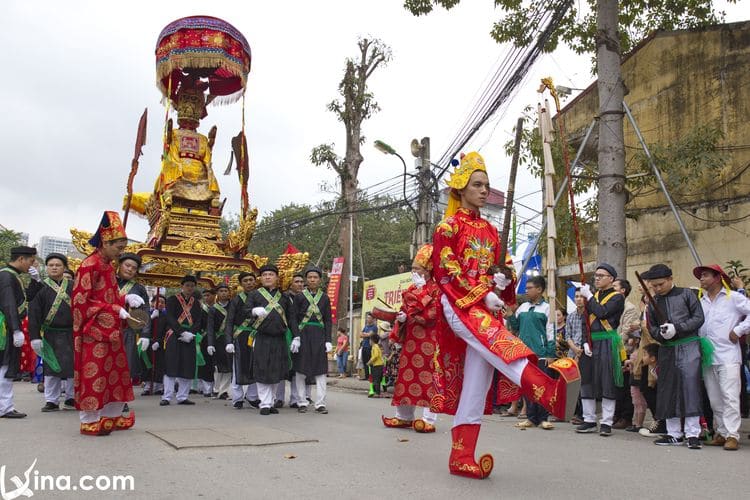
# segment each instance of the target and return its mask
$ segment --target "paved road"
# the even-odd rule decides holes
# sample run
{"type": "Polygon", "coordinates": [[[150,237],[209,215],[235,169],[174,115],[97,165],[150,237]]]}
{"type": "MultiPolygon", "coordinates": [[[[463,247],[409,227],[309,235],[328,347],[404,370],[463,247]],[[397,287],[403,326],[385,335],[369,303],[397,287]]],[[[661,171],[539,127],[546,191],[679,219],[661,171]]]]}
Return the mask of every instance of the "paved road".
{"type": "MultiPolygon", "coordinates": [[[[683,499],[688,498],[747,498],[747,487],[743,486],[750,462],[750,442],[743,438],[738,453],[706,448],[697,452],[683,447],[659,448],[646,438],[621,431],[608,438],[591,435],[575,435],[568,424],[558,424],[554,431],[513,429],[516,420],[489,416],[480,436],[479,451],[493,452],[496,466],[489,480],[477,481],[448,475],[447,460],[450,444],[450,418],[440,416],[437,434],[421,435],[405,430],[387,430],[379,422],[380,413],[390,413],[389,400],[367,399],[363,393],[339,387],[329,390],[330,415],[302,414],[285,407],[278,416],[260,416],[257,410],[234,410],[227,403],[194,396],[198,405],[159,407],[156,397],[138,397],[131,405],[137,412],[136,428],[99,438],[79,436],[77,412],[41,413],[42,398],[33,385],[17,383],[16,407],[31,414],[24,420],[0,420],[0,465],[6,465],[5,480],[6,491],[14,487],[9,478],[19,476],[38,458],[33,474],[70,475],[76,482],[82,474],[133,475],[135,482],[135,493],[55,493],[54,498],[198,498],[215,499],[248,498],[301,499],[316,498],[407,498],[411,499],[474,498],[683,499]],[[153,434],[165,436],[181,445],[199,446],[177,449],[153,434]],[[245,443],[276,442],[280,440],[309,442],[254,446],[245,443]],[[221,447],[199,447],[205,439],[227,444],[221,447]]],[[[36,491],[33,498],[53,498],[49,492],[36,491]]]]}

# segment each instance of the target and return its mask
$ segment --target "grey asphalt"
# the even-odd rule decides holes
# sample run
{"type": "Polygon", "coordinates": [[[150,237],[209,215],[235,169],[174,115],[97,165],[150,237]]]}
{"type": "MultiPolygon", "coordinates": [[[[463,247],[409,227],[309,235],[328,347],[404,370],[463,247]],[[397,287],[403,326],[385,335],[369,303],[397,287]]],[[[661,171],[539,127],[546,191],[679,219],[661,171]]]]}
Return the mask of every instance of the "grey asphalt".
{"type": "Polygon", "coordinates": [[[81,475],[133,475],[135,484],[134,492],[35,492],[33,498],[201,498],[212,499],[259,498],[289,499],[478,498],[675,499],[716,497],[723,498],[748,498],[746,478],[750,459],[750,443],[744,430],[739,452],[728,452],[716,447],[694,451],[683,447],[656,447],[648,438],[618,430],[610,437],[575,434],[569,424],[558,423],[555,430],[516,430],[516,418],[487,417],[480,436],[478,452],[492,452],[496,466],[490,478],[480,481],[448,475],[447,462],[450,446],[450,417],[440,415],[435,434],[421,435],[409,430],[385,429],[379,415],[392,413],[389,399],[368,399],[360,389],[366,385],[351,379],[343,381],[329,379],[328,416],[282,408],[279,415],[261,416],[256,409],[233,410],[228,402],[192,396],[197,405],[158,407],[158,397],[137,397],[131,405],[138,415],[135,428],[103,437],[79,436],[77,412],[41,413],[42,396],[31,383],[15,383],[16,407],[30,416],[22,420],[0,419],[0,465],[6,465],[5,490],[12,489],[11,476],[20,476],[37,459],[34,475],[70,475],[75,482],[81,475]]]}

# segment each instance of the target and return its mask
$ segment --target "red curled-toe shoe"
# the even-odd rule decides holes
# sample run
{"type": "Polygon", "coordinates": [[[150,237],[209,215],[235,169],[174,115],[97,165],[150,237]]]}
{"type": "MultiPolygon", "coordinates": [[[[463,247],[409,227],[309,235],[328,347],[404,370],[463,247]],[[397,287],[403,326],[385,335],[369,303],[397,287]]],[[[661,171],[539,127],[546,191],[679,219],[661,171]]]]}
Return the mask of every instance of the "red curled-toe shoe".
{"type": "Polygon", "coordinates": [[[119,416],[114,419],[114,430],[116,431],[125,430],[129,429],[133,427],[135,422],[135,414],[132,409],[127,417],[119,416]]]}
{"type": "Polygon", "coordinates": [[[449,460],[449,470],[451,474],[463,476],[478,479],[483,479],[489,476],[494,466],[494,460],[492,456],[488,454],[481,455],[478,464],[474,458],[476,444],[481,425],[477,424],[464,424],[452,428],[452,449],[449,460]]]}
{"type": "Polygon", "coordinates": [[[412,427],[413,421],[409,420],[403,420],[396,417],[386,417],[381,415],[381,418],[384,425],[389,428],[408,428],[412,427]]]}
{"type": "Polygon", "coordinates": [[[422,419],[417,419],[413,422],[412,426],[415,432],[422,433],[434,433],[436,430],[435,426],[427,422],[422,419]]]}
{"type": "Polygon", "coordinates": [[[560,358],[547,366],[559,373],[559,377],[555,379],[549,376],[537,366],[529,361],[521,375],[521,389],[524,395],[534,402],[542,405],[553,415],[560,420],[567,421],[573,417],[581,386],[580,374],[577,363],[572,358],[560,358]]]}
{"type": "Polygon", "coordinates": [[[114,425],[113,419],[105,417],[103,417],[99,420],[91,423],[80,423],[80,433],[84,435],[99,436],[104,436],[110,434],[114,425]]]}

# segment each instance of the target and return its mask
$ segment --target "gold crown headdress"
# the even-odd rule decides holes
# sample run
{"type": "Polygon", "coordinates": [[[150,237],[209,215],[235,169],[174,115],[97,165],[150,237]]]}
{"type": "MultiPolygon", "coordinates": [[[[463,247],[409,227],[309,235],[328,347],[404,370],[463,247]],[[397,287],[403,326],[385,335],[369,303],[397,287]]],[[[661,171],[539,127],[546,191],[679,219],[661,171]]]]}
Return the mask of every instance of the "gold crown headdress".
{"type": "Polygon", "coordinates": [[[483,158],[478,152],[471,152],[461,156],[460,162],[446,183],[451,189],[449,195],[448,205],[445,212],[444,217],[448,217],[456,213],[460,205],[460,196],[457,191],[466,187],[472,174],[477,171],[487,172],[483,158]]]}

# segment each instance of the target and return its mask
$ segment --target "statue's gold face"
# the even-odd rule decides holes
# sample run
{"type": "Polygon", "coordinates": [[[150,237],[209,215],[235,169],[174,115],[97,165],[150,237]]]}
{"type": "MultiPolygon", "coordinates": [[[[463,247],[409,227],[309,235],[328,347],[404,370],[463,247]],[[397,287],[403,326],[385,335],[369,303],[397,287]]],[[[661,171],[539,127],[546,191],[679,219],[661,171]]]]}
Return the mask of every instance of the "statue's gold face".
{"type": "Polygon", "coordinates": [[[182,121],[198,123],[203,117],[205,109],[205,100],[203,94],[198,91],[181,91],[178,97],[177,111],[178,113],[178,122],[182,125],[182,121]]]}

